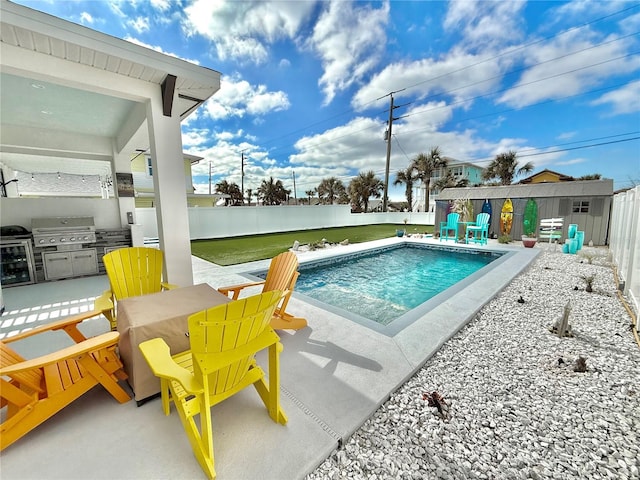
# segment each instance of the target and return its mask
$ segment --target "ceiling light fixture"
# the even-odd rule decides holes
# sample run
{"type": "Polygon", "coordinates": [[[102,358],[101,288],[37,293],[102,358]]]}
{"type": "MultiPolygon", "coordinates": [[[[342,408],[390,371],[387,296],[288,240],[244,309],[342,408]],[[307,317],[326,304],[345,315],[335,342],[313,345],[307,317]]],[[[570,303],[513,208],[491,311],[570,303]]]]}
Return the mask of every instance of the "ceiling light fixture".
{"type": "Polygon", "coordinates": [[[59,171],[57,174],[57,179],[60,180],[61,179],[61,175],[59,171]]]}

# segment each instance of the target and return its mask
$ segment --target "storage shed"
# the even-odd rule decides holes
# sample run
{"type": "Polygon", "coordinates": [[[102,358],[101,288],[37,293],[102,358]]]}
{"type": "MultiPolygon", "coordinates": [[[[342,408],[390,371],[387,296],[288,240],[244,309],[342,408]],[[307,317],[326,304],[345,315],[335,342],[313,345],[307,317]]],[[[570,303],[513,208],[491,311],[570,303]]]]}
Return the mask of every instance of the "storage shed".
{"type": "Polygon", "coordinates": [[[592,240],[594,245],[607,245],[609,240],[609,226],[613,194],[613,179],[602,179],[598,180],[545,183],[517,184],[502,186],[490,186],[455,188],[446,188],[440,194],[436,203],[435,225],[446,220],[447,204],[457,199],[472,200],[474,217],[480,212],[485,199],[491,203],[492,212],[489,234],[499,235],[500,231],[499,223],[500,213],[505,199],[510,198],[513,204],[513,224],[510,237],[514,239],[520,239],[523,232],[523,216],[526,203],[529,198],[535,199],[538,206],[538,225],[541,218],[564,217],[563,238],[566,238],[568,225],[577,223],[578,229],[585,232],[585,244],[592,240]]]}

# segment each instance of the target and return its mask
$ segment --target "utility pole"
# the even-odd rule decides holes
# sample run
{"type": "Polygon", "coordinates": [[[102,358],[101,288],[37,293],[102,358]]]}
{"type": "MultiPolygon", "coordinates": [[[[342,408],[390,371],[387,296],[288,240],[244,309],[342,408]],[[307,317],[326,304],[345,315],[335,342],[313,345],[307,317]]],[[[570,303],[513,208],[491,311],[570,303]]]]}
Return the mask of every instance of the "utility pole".
{"type": "Polygon", "coordinates": [[[212,164],[210,159],[209,162],[209,195],[213,194],[212,193],[212,187],[211,189],[212,183],[212,164]]]}
{"type": "Polygon", "coordinates": [[[387,95],[390,96],[390,103],[388,125],[388,129],[386,135],[387,146],[386,155],[386,162],[384,186],[383,205],[383,212],[387,212],[388,208],[388,191],[389,179],[390,161],[391,151],[392,129],[393,121],[398,119],[393,117],[393,112],[395,108],[398,108],[403,105],[394,106],[394,101],[393,94],[405,90],[403,89],[391,92],[387,95]]]}
{"type": "Polygon", "coordinates": [[[296,188],[295,175],[295,171],[292,171],[293,182],[294,192],[294,201],[297,206],[297,199],[296,188]]]}
{"type": "Polygon", "coordinates": [[[245,150],[241,151],[241,197],[242,197],[241,201],[241,205],[244,206],[244,151],[245,150]]]}
{"type": "Polygon", "coordinates": [[[393,117],[393,110],[397,108],[403,107],[408,104],[400,105],[393,105],[393,94],[396,93],[401,92],[406,89],[403,89],[388,93],[377,99],[383,98],[388,95],[390,99],[389,102],[389,118],[388,122],[389,127],[387,131],[385,140],[387,141],[387,160],[384,172],[384,195],[382,198],[382,211],[386,213],[389,200],[389,169],[391,161],[391,131],[393,127],[393,121],[399,119],[393,117]]]}
{"type": "Polygon", "coordinates": [[[394,101],[393,95],[391,92],[390,97],[390,103],[389,114],[388,127],[386,137],[387,142],[386,159],[385,177],[384,184],[383,207],[383,212],[388,212],[388,194],[389,174],[390,166],[391,144],[391,140],[393,119],[394,101]]]}

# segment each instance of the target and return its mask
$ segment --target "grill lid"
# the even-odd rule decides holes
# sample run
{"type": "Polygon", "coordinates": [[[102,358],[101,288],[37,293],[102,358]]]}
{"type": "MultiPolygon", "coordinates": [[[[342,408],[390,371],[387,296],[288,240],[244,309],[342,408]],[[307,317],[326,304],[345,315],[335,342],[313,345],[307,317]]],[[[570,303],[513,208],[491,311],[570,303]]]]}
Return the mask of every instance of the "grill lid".
{"type": "Polygon", "coordinates": [[[77,230],[93,230],[95,229],[93,217],[48,217],[44,218],[32,218],[32,230],[34,234],[40,233],[61,232],[77,230]]]}
{"type": "Polygon", "coordinates": [[[32,235],[25,227],[18,225],[9,225],[0,227],[0,237],[5,238],[17,239],[24,238],[28,238],[32,235]]]}

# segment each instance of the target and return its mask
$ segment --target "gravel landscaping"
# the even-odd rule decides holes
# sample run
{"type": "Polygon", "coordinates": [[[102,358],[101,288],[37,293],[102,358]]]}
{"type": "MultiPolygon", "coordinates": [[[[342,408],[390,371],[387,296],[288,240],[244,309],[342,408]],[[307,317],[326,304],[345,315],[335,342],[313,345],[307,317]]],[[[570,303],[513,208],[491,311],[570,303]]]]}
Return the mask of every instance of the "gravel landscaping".
{"type": "Polygon", "coordinates": [[[340,448],[308,476],[307,480],[350,478],[381,479],[395,478],[438,479],[640,479],[640,349],[631,332],[631,318],[617,294],[613,270],[606,257],[607,249],[584,248],[581,255],[568,255],[542,247],[543,251],[531,266],[479,312],[476,318],[451,339],[340,448]],[[562,316],[570,301],[569,323],[573,337],[561,337],[549,331],[562,316]],[[592,292],[585,291],[588,277],[593,277],[592,292]]]}

